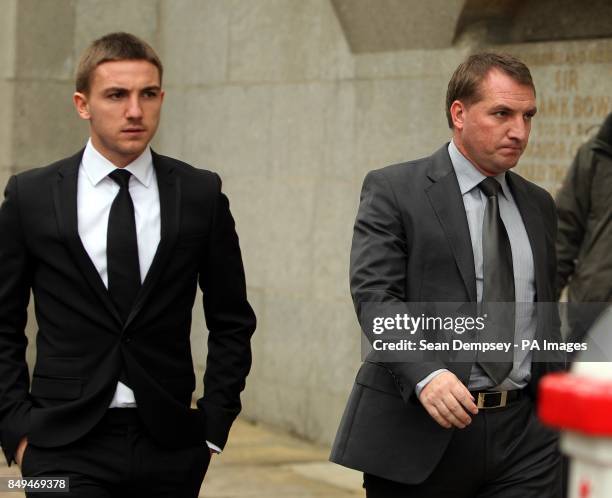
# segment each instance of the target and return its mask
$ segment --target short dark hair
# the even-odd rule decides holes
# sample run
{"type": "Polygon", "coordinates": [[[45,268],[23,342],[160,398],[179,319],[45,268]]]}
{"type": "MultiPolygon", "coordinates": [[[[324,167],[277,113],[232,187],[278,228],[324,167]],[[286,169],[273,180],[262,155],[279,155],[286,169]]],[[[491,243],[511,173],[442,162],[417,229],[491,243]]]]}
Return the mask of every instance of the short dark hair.
{"type": "Polygon", "coordinates": [[[101,64],[109,61],[132,60],[144,60],[149,62],[156,66],[159,72],[160,86],[162,81],[163,69],[162,64],[158,56],[151,46],[139,38],[131,34],[123,32],[114,32],[106,35],[92,42],[83,53],[79,62],[76,73],[75,84],[77,92],[86,93],[90,90],[91,76],[96,68],[101,64]]]}
{"type": "Polygon", "coordinates": [[[524,63],[512,55],[486,52],[471,55],[457,67],[448,84],[446,99],[446,114],[449,126],[452,130],[453,124],[450,109],[453,102],[459,100],[468,105],[477,102],[482,98],[479,92],[481,83],[492,69],[499,69],[519,83],[532,87],[535,96],[535,88],[530,71],[524,63]]]}

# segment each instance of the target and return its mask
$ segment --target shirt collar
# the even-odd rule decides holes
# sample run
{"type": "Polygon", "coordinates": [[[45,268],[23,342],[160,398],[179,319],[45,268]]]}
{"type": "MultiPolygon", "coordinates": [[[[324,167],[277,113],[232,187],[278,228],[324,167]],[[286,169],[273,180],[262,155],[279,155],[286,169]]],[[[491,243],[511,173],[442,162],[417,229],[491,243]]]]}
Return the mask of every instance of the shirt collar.
{"type": "MultiPolygon", "coordinates": [[[[114,170],[118,168],[99,152],[94,147],[90,138],[88,141],[83,154],[81,165],[85,173],[92,185],[96,186],[114,170]]],[[[148,145],[143,153],[123,169],[129,170],[137,180],[147,188],[150,186],[153,176],[153,166],[151,150],[148,145]]]]}
{"type": "MultiPolygon", "coordinates": [[[[458,149],[451,139],[448,148],[450,158],[459,184],[460,190],[462,195],[470,191],[487,177],[477,169],[458,149]]],[[[502,192],[507,199],[512,199],[506,177],[506,173],[504,172],[494,177],[500,184],[502,188],[502,192]]]]}

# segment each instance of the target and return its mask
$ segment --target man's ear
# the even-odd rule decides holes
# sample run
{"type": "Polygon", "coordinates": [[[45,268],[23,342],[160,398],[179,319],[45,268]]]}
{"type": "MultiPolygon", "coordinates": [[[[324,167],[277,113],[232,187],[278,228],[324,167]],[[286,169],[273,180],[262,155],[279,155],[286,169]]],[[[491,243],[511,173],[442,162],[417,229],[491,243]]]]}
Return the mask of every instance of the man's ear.
{"type": "Polygon", "coordinates": [[[460,100],[455,100],[451,105],[450,112],[454,128],[460,130],[463,128],[466,106],[460,100]]]}
{"type": "Polygon", "coordinates": [[[87,94],[79,92],[75,92],[73,95],[73,102],[78,113],[79,117],[85,120],[90,120],[90,115],[87,94]]]}

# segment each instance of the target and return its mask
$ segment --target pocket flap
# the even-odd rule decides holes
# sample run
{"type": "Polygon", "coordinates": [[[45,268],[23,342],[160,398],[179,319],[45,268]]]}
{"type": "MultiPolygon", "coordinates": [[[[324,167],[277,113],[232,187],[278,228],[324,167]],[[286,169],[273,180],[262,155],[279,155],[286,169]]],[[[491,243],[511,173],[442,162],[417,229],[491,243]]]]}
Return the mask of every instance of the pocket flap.
{"type": "Polygon", "coordinates": [[[31,390],[31,394],[33,397],[57,399],[70,400],[80,397],[82,389],[82,382],[80,379],[70,378],[51,378],[34,376],[32,380],[31,390]]]}
{"type": "Polygon", "coordinates": [[[376,364],[366,362],[361,367],[357,375],[356,383],[385,393],[399,397],[401,397],[399,388],[390,372],[386,368],[376,364]]]}

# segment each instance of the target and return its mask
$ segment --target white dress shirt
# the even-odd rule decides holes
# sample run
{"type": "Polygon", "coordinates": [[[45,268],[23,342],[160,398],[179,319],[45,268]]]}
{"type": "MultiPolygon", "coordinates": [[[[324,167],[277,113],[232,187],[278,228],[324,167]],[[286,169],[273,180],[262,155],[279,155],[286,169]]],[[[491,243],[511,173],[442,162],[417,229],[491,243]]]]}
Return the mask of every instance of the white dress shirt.
{"type": "MultiPolygon", "coordinates": [[[[120,189],[119,185],[108,176],[117,167],[96,150],[89,139],[85,149],[78,175],[77,194],[78,232],[84,247],[106,287],[108,287],[107,259],[106,255],[108,222],[111,206],[120,189]]],[[[140,156],[124,168],[132,173],[129,184],[129,191],[134,207],[141,281],[143,281],[150,267],[160,240],[160,210],[159,193],[150,150],[148,146],[140,156]]],[[[119,381],[109,408],[125,407],[135,407],[136,403],[133,391],[119,381]]]]}
{"type": "MultiPolygon", "coordinates": [[[[77,197],[78,232],[83,245],[106,287],[108,287],[107,254],[106,256],[108,222],[111,206],[120,189],[119,185],[107,176],[118,168],[95,149],[90,138],[85,148],[78,174],[77,197]]],[[[134,207],[141,281],[144,280],[154,258],[161,236],[159,191],[150,149],[148,146],[141,155],[124,168],[132,173],[129,184],[129,191],[134,207]]],[[[136,407],[134,392],[119,380],[109,408],[131,408],[136,407]]],[[[222,450],[207,441],[208,446],[218,452],[222,450]]]]}

